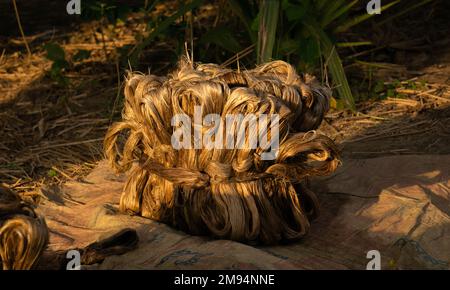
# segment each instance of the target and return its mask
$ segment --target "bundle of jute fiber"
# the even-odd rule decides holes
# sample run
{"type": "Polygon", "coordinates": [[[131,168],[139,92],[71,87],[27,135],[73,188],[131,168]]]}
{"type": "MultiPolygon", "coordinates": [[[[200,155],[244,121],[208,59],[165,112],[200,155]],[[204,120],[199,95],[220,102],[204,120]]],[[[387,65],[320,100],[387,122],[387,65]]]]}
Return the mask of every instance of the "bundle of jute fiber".
{"type": "Polygon", "coordinates": [[[19,196],[9,189],[0,187],[0,269],[7,270],[22,270],[31,269],[36,266],[39,258],[47,245],[49,233],[44,219],[38,216],[30,205],[21,200],[19,196]]]}
{"type": "Polygon", "coordinates": [[[251,243],[270,244],[298,239],[307,233],[311,219],[318,215],[318,198],[305,185],[305,180],[311,176],[322,176],[333,172],[339,164],[338,152],[332,140],[314,131],[320,124],[329,107],[330,90],[320,84],[310,75],[299,76],[292,66],[282,61],[273,61],[250,70],[235,71],[212,64],[195,64],[182,59],[176,70],[166,77],[130,73],[125,84],[125,103],[121,121],[113,124],[108,131],[104,143],[105,154],[116,172],[129,172],[120,201],[120,211],[143,216],[171,225],[194,235],[205,235],[251,243]],[[248,115],[256,119],[257,128],[248,126],[248,115]],[[232,125],[228,126],[229,116],[244,116],[232,119],[232,125]],[[213,123],[208,116],[218,116],[213,123]],[[177,134],[182,126],[185,134],[177,134]],[[194,120],[189,126],[183,127],[190,120],[194,120]],[[178,143],[173,140],[182,135],[178,143]]]}

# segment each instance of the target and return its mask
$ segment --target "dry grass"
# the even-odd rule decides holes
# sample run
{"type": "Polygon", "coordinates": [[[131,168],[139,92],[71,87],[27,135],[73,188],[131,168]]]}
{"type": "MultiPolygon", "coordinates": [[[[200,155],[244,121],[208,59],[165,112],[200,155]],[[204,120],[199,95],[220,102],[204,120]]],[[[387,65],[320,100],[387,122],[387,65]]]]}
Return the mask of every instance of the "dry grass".
{"type": "MultiPolygon", "coordinates": [[[[450,148],[447,143],[450,139],[450,93],[449,86],[445,84],[427,84],[416,90],[401,88],[396,89],[397,92],[403,94],[404,98],[396,98],[390,97],[380,101],[366,101],[358,105],[358,113],[351,115],[344,111],[338,111],[330,112],[326,117],[321,129],[331,136],[346,149],[347,156],[358,157],[372,157],[389,154],[431,154],[448,153],[450,148]]],[[[403,84],[410,84],[417,79],[413,79],[403,84]]]]}
{"type": "MultiPolygon", "coordinates": [[[[94,21],[83,23],[74,31],[58,31],[54,29],[42,32],[35,35],[26,35],[25,39],[32,51],[31,58],[17,50],[24,47],[24,37],[10,38],[0,46],[0,185],[11,188],[25,196],[38,195],[38,188],[45,184],[60,184],[67,180],[81,178],[94,167],[97,161],[103,157],[102,143],[107,127],[120,112],[120,94],[124,71],[119,69],[117,48],[136,43],[136,35],[147,36],[145,19],[150,16],[137,13],[129,18],[125,24],[110,25],[102,21],[94,21]],[[73,63],[63,74],[71,83],[67,86],[61,86],[49,77],[49,71],[53,62],[47,59],[43,44],[56,41],[64,50],[68,60],[80,50],[90,51],[90,57],[81,62],[73,63]]],[[[161,43],[148,48],[145,53],[157,57],[152,72],[168,69],[170,63],[157,55],[168,52],[168,43],[161,43]]],[[[155,13],[160,13],[166,6],[160,5],[155,8],[155,13]]]]}

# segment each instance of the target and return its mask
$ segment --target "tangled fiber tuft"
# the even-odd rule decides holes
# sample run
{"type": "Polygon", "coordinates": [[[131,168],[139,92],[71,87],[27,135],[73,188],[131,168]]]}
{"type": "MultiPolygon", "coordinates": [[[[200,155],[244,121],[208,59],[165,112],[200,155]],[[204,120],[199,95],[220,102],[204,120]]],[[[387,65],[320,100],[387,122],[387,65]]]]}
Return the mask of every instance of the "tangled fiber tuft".
{"type": "MultiPolygon", "coordinates": [[[[213,64],[194,64],[182,59],[177,69],[165,78],[153,75],[129,74],[125,86],[125,104],[121,121],[113,124],[105,137],[104,146],[105,153],[116,172],[130,172],[121,197],[120,206],[121,211],[146,217],[169,224],[192,234],[205,235],[245,242],[269,244],[297,239],[306,234],[310,226],[310,220],[318,215],[318,198],[305,185],[305,180],[310,176],[322,176],[333,172],[339,164],[338,152],[332,140],[314,131],[320,124],[329,107],[330,90],[317,82],[315,78],[309,75],[299,76],[292,66],[282,61],[273,61],[251,70],[236,71],[213,64]],[[200,106],[202,117],[211,114],[218,114],[224,122],[225,115],[236,114],[248,115],[279,114],[279,149],[275,160],[263,160],[260,155],[270,149],[266,146],[225,149],[208,148],[192,149],[187,148],[175,149],[171,144],[171,137],[175,129],[170,122],[175,115],[184,114],[194,119],[194,106],[200,106]]],[[[245,131],[247,141],[254,132],[248,129],[245,131]]],[[[266,133],[272,135],[271,126],[267,123],[266,133]]],[[[204,128],[200,131],[204,137],[208,128],[204,128]]]]}
{"type": "Polygon", "coordinates": [[[36,264],[43,251],[47,245],[48,241],[48,230],[44,219],[37,216],[31,206],[22,201],[15,193],[8,189],[0,187],[0,269],[7,270],[24,270],[33,268],[36,264]]]}

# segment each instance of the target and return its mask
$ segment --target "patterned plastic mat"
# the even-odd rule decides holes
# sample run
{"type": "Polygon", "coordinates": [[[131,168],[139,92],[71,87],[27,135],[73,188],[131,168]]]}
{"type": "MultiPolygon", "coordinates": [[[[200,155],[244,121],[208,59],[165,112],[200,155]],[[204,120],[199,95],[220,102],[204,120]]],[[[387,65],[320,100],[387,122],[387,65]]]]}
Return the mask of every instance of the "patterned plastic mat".
{"type": "Polygon", "coordinates": [[[312,223],[311,231],[303,240],[293,244],[264,247],[255,247],[236,242],[189,235],[148,219],[118,213],[117,208],[125,177],[121,175],[115,175],[103,160],[83,182],[68,182],[61,188],[41,188],[44,198],[37,211],[44,215],[50,230],[50,243],[40,264],[40,268],[60,268],[50,262],[54,253],[64,253],[72,249],[82,249],[95,242],[111,236],[126,228],[136,229],[139,239],[138,246],[122,255],[108,255],[100,262],[82,268],[91,269],[365,269],[370,260],[369,251],[376,250],[380,255],[380,265],[382,269],[450,269],[450,155],[411,155],[383,157],[370,159],[344,160],[344,165],[331,177],[312,181],[322,205],[320,217],[312,223]]]}

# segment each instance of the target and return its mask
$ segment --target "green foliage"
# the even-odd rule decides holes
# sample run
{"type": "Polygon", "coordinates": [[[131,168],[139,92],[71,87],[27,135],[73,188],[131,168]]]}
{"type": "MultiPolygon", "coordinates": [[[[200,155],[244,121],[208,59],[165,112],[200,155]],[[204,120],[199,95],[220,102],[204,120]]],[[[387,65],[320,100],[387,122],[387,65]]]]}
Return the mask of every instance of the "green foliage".
{"type": "MultiPolygon", "coordinates": [[[[335,33],[344,32],[356,25],[367,20],[375,15],[376,14],[372,14],[364,13],[360,15],[352,18],[346,19],[339,24],[334,30],[335,33]]],[[[392,2],[381,7],[381,12],[382,12],[391,7],[399,3],[402,0],[397,0],[392,2]]]]}
{"type": "Polygon", "coordinates": [[[96,1],[98,0],[82,0],[81,3],[82,12],[81,16],[87,20],[99,20],[105,17],[110,23],[114,23],[120,20],[124,21],[129,12],[133,10],[129,5],[123,2],[108,0],[96,1]]]}
{"type": "Polygon", "coordinates": [[[255,22],[255,20],[259,21],[258,11],[258,7],[254,3],[253,1],[231,0],[227,2],[233,14],[238,16],[240,20],[245,26],[247,32],[251,39],[251,42],[255,42],[256,38],[256,34],[254,32],[258,30],[258,22],[255,22]],[[253,23],[257,25],[252,27],[253,23]]]}
{"type": "MultiPolygon", "coordinates": [[[[256,46],[256,52],[248,58],[249,62],[265,62],[272,59],[283,59],[293,64],[302,72],[309,72],[323,69],[323,75],[328,74],[332,81],[331,85],[337,93],[337,98],[333,99],[337,107],[342,106],[355,110],[355,98],[348,82],[338,48],[374,45],[370,41],[338,42],[341,33],[375,16],[365,12],[367,1],[357,0],[243,0],[213,1],[212,5],[221,5],[217,19],[207,27],[196,26],[196,32],[189,20],[188,13],[195,14],[199,7],[208,1],[198,0],[177,1],[177,8],[167,16],[163,14],[150,14],[159,0],[145,1],[147,7],[132,7],[124,2],[105,0],[84,0],[82,6],[84,16],[96,19],[107,19],[111,23],[126,18],[127,12],[140,10],[147,13],[147,30],[141,34],[136,35],[137,43],[116,49],[123,67],[136,66],[143,51],[157,41],[163,41],[170,38],[171,43],[175,43],[173,54],[174,62],[181,54],[185,54],[185,43],[194,42],[195,60],[221,62],[252,46],[256,46]]],[[[53,61],[52,74],[57,79],[68,65],[63,51],[50,47],[48,53],[53,61]]],[[[383,1],[382,11],[389,9],[403,0],[383,1]]],[[[432,1],[433,0],[414,0],[409,11],[432,1]]],[[[84,52],[80,51],[73,57],[73,61],[81,61],[90,56],[84,52]]],[[[407,12],[399,12],[398,16],[407,12]]]]}
{"type": "Polygon", "coordinates": [[[91,54],[91,51],[85,50],[78,50],[76,54],[72,57],[72,60],[75,62],[79,62],[89,58],[91,54]]]}
{"type": "MultiPolygon", "coordinates": [[[[63,48],[59,44],[55,43],[48,43],[43,46],[46,51],[46,58],[52,61],[52,65],[49,73],[51,78],[59,84],[65,86],[69,85],[69,81],[64,75],[64,71],[72,66],[67,59],[66,54],[63,48]]],[[[84,60],[90,57],[91,52],[86,50],[78,50],[73,56],[71,60],[73,62],[79,62],[84,60]]]]}
{"type": "Polygon", "coordinates": [[[201,5],[203,1],[201,0],[194,0],[191,2],[185,3],[181,3],[177,11],[170,16],[161,21],[157,23],[150,22],[149,25],[152,29],[151,33],[146,37],[144,38],[135,46],[128,52],[128,56],[129,60],[132,65],[136,64],[139,56],[144,48],[151,44],[157,37],[163,35],[177,19],[201,5]]]}
{"type": "Polygon", "coordinates": [[[365,101],[370,99],[377,100],[384,100],[388,98],[406,98],[405,94],[400,92],[403,90],[426,90],[426,83],[414,81],[405,81],[395,80],[388,82],[383,81],[385,80],[377,80],[377,81],[366,79],[366,81],[369,81],[369,84],[364,81],[361,83],[353,83],[355,89],[354,91],[355,99],[359,101],[365,101]],[[371,81],[375,81],[372,84],[371,81]]]}
{"type": "Polygon", "coordinates": [[[220,47],[233,53],[236,53],[242,50],[242,47],[239,42],[234,36],[231,30],[224,26],[219,26],[208,31],[204,34],[201,37],[199,44],[213,43],[220,47]]]}
{"type": "Polygon", "coordinates": [[[47,176],[50,177],[56,177],[58,175],[56,171],[53,169],[49,169],[47,173],[47,176]]]}
{"type": "Polygon", "coordinates": [[[62,47],[55,43],[48,43],[43,47],[46,51],[46,57],[53,62],[50,71],[50,77],[61,85],[68,85],[68,79],[63,75],[63,71],[69,67],[69,63],[66,59],[65,51],[62,47]]]}
{"type": "Polygon", "coordinates": [[[266,0],[262,0],[260,12],[259,23],[258,39],[257,46],[257,63],[263,63],[271,60],[276,39],[276,35],[280,5],[280,1],[266,0]]]}
{"type": "Polygon", "coordinates": [[[345,74],[341,60],[337,52],[336,48],[331,41],[327,35],[311,18],[305,17],[304,25],[308,30],[311,34],[315,36],[322,46],[322,53],[325,58],[331,75],[334,81],[337,90],[339,95],[344,102],[347,108],[355,111],[355,104],[353,96],[345,74]]]}
{"type": "MultiPolygon", "coordinates": [[[[338,95],[347,108],[354,110],[355,106],[354,98],[344,71],[342,61],[336,49],[336,34],[345,31],[358,24],[374,16],[364,12],[359,15],[350,17],[350,10],[362,2],[358,0],[349,1],[345,0],[262,0],[261,2],[258,15],[252,22],[238,9],[234,9],[247,27],[251,23],[254,31],[257,22],[258,38],[257,61],[261,62],[271,59],[285,59],[296,64],[301,71],[310,71],[324,64],[332,79],[338,95]]],[[[341,43],[341,46],[349,47],[363,45],[370,45],[370,42],[361,42],[359,43],[341,43]]],[[[382,6],[382,12],[398,3],[402,0],[396,0],[382,6]]],[[[237,1],[241,3],[253,1],[237,1]]],[[[232,7],[236,6],[233,0],[232,7]]]]}
{"type": "Polygon", "coordinates": [[[46,57],[50,60],[54,61],[65,60],[65,52],[62,47],[55,43],[49,43],[44,46],[44,47],[47,53],[46,57]]]}
{"type": "MultiPolygon", "coordinates": [[[[342,65],[342,61],[338,53],[334,39],[336,39],[335,33],[345,31],[351,27],[373,16],[364,12],[361,16],[351,17],[347,16],[351,8],[358,4],[358,0],[351,1],[337,0],[333,1],[319,0],[293,1],[283,0],[283,11],[285,11],[289,30],[285,32],[288,36],[286,37],[293,37],[302,44],[298,46],[299,64],[300,68],[307,70],[311,67],[318,67],[318,60],[323,62],[328,70],[333,81],[333,85],[338,93],[338,95],[347,108],[355,110],[355,101],[342,65]],[[319,43],[319,46],[311,47],[311,43],[319,43]],[[310,51],[315,49],[315,53],[310,51]]],[[[382,7],[386,9],[396,4],[398,0],[382,7]]],[[[346,42],[345,46],[352,46],[346,42]]]]}

